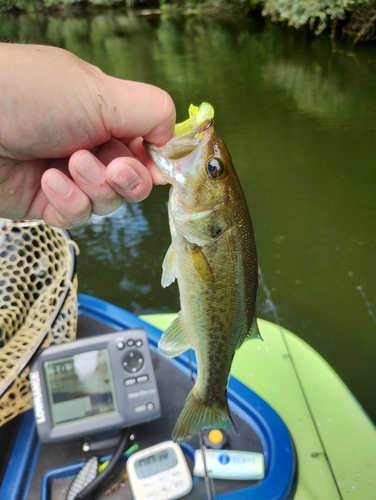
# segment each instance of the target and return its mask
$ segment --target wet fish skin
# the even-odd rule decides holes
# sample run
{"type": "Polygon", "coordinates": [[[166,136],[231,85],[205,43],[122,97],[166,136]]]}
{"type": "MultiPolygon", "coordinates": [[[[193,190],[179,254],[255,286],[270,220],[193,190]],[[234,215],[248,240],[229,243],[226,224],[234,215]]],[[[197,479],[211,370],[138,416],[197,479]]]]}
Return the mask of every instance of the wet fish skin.
{"type": "Polygon", "coordinates": [[[195,349],[198,373],[196,381],[179,416],[173,432],[173,439],[177,441],[187,440],[201,428],[219,427],[236,431],[227,403],[227,383],[234,354],[246,338],[259,338],[255,308],[258,272],[256,249],[251,221],[245,198],[226,146],[215,132],[213,120],[207,120],[192,131],[174,138],[162,148],[146,145],[149,153],[171,186],[168,209],[172,242],[163,263],[162,285],[167,286],[177,278],[180,294],[181,310],[173,323],[163,334],[159,343],[159,352],[168,357],[177,356],[191,347],[195,349]]]}

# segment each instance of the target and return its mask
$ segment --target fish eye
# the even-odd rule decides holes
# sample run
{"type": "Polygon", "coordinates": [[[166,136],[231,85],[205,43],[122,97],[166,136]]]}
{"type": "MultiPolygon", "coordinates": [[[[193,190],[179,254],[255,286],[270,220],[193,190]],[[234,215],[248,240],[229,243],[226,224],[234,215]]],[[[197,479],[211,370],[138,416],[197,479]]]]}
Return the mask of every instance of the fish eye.
{"type": "Polygon", "coordinates": [[[220,159],[216,158],[212,158],[208,161],[207,166],[207,171],[210,178],[215,179],[221,176],[224,170],[224,166],[222,161],[220,159]]]}

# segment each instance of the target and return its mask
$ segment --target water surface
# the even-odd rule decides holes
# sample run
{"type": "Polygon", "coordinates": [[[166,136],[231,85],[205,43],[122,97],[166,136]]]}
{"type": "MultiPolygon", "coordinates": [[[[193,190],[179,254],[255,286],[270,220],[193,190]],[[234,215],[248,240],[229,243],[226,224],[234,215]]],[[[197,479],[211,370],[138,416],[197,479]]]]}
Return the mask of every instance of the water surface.
{"type": "MultiPolygon", "coordinates": [[[[297,334],[322,354],[344,380],[374,420],[376,416],[376,325],[369,311],[369,304],[376,309],[376,189],[375,185],[376,131],[376,60],[374,48],[358,47],[352,52],[338,41],[334,48],[326,35],[315,37],[256,19],[236,20],[189,16],[172,17],[131,15],[121,10],[104,13],[61,17],[43,16],[3,16],[0,20],[0,39],[57,45],[68,49],[114,76],[147,82],[163,87],[175,100],[179,120],[185,120],[189,103],[211,102],[216,109],[216,128],[230,150],[248,201],[254,224],[260,264],[282,325],[297,334]],[[360,285],[369,302],[368,306],[359,290],[360,285]]],[[[80,291],[95,295],[138,313],[178,310],[179,303],[176,285],[164,290],[160,287],[161,262],[169,244],[166,204],[168,187],[157,187],[148,199],[137,205],[124,204],[114,215],[105,218],[93,217],[88,224],[71,232],[81,248],[79,267],[80,291]]],[[[274,320],[261,288],[258,308],[260,317],[274,320]]]]}

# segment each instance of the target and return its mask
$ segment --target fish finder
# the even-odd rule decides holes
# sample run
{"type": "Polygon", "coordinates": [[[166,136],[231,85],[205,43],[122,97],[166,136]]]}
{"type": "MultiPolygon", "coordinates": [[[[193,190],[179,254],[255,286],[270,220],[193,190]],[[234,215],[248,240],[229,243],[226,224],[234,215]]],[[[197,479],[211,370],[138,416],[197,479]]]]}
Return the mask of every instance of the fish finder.
{"type": "Polygon", "coordinates": [[[130,329],[124,331],[89,337],[71,342],[49,347],[39,353],[30,369],[30,380],[36,425],[40,441],[46,443],[73,438],[93,435],[111,430],[115,430],[154,420],[161,415],[160,400],[146,334],[143,329],[130,329]]]}

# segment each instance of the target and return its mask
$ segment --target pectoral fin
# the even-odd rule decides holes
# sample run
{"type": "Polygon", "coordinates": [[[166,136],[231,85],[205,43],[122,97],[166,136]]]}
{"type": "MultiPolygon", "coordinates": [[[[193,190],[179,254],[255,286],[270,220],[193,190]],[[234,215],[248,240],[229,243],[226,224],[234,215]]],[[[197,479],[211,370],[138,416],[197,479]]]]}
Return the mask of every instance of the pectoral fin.
{"type": "Polygon", "coordinates": [[[215,277],[213,273],[212,269],[206,257],[198,245],[197,247],[195,244],[189,252],[193,262],[194,266],[200,277],[203,282],[209,286],[213,286],[215,282],[215,277]]]}
{"type": "Polygon", "coordinates": [[[208,219],[213,213],[213,209],[204,211],[186,214],[174,219],[178,231],[186,240],[195,245],[204,246],[212,241],[211,235],[207,229],[209,227],[210,223],[208,219]]]}
{"type": "Polygon", "coordinates": [[[164,258],[162,265],[163,270],[162,275],[161,283],[164,288],[168,286],[174,282],[177,276],[176,265],[177,267],[176,260],[176,253],[171,243],[164,258]]]}
{"type": "Polygon", "coordinates": [[[169,358],[177,356],[189,349],[192,345],[191,341],[183,323],[182,323],[180,315],[179,315],[164,332],[161,337],[158,344],[158,349],[162,355],[169,358]]]}
{"type": "Polygon", "coordinates": [[[191,243],[202,247],[213,242],[218,235],[217,228],[221,234],[228,228],[228,224],[222,212],[225,207],[222,203],[211,209],[199,212],[195,212],[187,214],[180,214],[179,217],[172,217],[172,221],[178,233],[191,243]]]}

